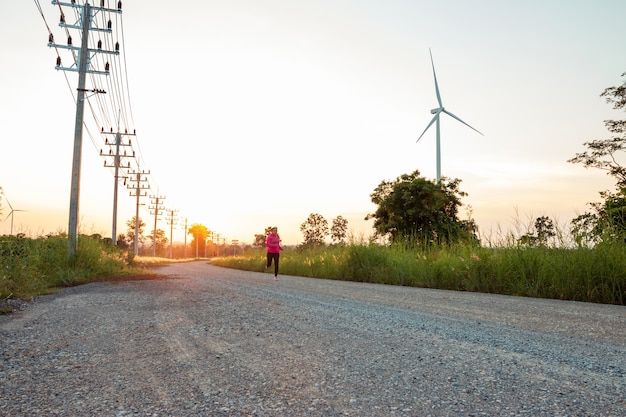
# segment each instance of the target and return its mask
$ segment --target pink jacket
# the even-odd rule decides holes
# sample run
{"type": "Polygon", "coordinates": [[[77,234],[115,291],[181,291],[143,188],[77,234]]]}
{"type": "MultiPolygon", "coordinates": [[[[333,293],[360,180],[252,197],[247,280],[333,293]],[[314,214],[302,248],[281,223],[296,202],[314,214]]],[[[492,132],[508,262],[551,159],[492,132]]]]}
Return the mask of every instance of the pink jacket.
{"type": "Polygon", "coordinates": [[[280,239],[279,235],[271,234],[269,234],[266,239],[266,244],[267,252],[270,253],[279,253],[282,248],[280,244],[280,239]]]}

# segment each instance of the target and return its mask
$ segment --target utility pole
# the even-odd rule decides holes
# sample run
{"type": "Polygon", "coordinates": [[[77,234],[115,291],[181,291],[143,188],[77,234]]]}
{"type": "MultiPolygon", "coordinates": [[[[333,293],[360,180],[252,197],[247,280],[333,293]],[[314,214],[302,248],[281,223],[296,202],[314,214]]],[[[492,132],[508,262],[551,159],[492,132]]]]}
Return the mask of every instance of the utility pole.
{"type": "Polygon", "coordinates": [[[74,24],[66,23],[65,15],[62,11],[59,26],[68,29],[77,29],[81,31],[81,47],[72,46],[72,39],[69,35],[67,45],[56,44],[51,33],[49,39],[48,46],[57,49],[66,49],[71,50],[75,61],[73,67],[61,67],[61,57],[57,55],[56,70],[75,71],[79,74],[77,91],[74,139],[70,194],[69,222],[68,227],[68,255],[72,260],[76,256],[78,237],[79,200],[82,151],[82,132],[83,126],[85,93],[89,91],[96,93],[104,93],[104,91],[96,89],[90,90],[85,89],[87,73],[91,73],[109,75],[109,63],[105,64],[105,71],[97,71],[90,68],[91,57],[97,53],[119,54],[119,43],[115,51],[107,51],[100,49],[89,49],[89,31],[112,33],[110,24],[105,28],[98,28],[93,25],[93,10],[105,12],[121,13],[121,1],[118,5],[118,10],[101,7],[91,7],[88,2],[81,6],[75,2],[67,3],[52,0],[53,5],[77,8],[80,16],[79,20],[74,24]]]}
{"type": "Polygon", "coordinates": [[[140,197],[144,197],[147,196],[147,191],[150,187],[146,185],[147,179],[146,175],[150,174],[150,171],[138,171],[136,172],[131,172],[131,175],[136,175],[135,179],[131,178],[128,180],[132,183],[136,183],[134,187],[128,187],[134,191],[131,191],[130,196],[136,197],[135,231],[134,236],[134,254],[138,256],[139,250],[138,251],[139,233],[139,215],[140,197]]]}
{"type": "MultiPolygon", "coordinates": [[[[118,191],[119,179],[123,178],[125,186],[127,177],[124,176],[120,178],[119,171],[122,166],[122,158],[135,158],[135,153],[134,149],[130,155],[125,150],[122,156],[119,148],[123,146],[133,147],[130,138],[126,144],[121,139],[122,135],[127,136],[136,136],[135,132],[129,134],[126,130],[123,134],[119,132],[114,133],[112,127],[110,132],[105,132],[103,127],[101,130],[101,134],[106,135],[115,135],[115,140],[113,144],[109,142],[108,138],[105,138],[105,145],[109,146],[109,152],[107,154],[100,150],[100,155],[104,157],[113,157],[113,162],[110,166],[105,158],[104,166],[114,168],[114,193],[113,204],[112,227],[112,240],[114,245],[117,245],[117,219],[118,191]],[[115,151],[111,148],[115,146],[115,151]]],[[[130,169],[130,161],[124,168],[130,169]]]]}
{"type": "Polygon", "coordinates": [[[169,255],[170,260],[173,256],[172,250],[173,251],[172,241],[173,243],[173,228],[176,223],[178,210],[174,209],[170,209],[172,210],[169,210],[169,214],[167,216],[167,220],[170,226],[170,236],[169,255]]]}
{"type": "Polygon", "coordinates": [[[189,219],[185,218],[184,233],[184,259],[188,258],[187,257],[187,243],[188,225],[188,220],[189,219]]]}
{"type": "Polygon", "coordinates": [[[152,206],[149,207],[150,210],[155,210],[150,214],[154,214],[154,218],[153,241],[153,256],[157,257],[156,256],[157,240],[157,223],[159,211],[165,210],[162,208],[163,200],[167,197],[159,196],[151,196],[152,201],[151,202],[152,206]]]}

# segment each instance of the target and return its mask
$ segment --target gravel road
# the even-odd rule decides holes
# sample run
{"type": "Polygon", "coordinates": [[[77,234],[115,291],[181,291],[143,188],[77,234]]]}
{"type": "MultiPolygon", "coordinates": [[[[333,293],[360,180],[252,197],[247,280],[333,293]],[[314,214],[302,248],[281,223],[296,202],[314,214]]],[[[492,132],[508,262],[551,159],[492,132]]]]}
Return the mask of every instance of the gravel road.
{"type": "Polygon", "coordinates": [[[23,310],[0,318],[0,416],[480,416],[626,416],[626,307],[617,306],[387,286],[283,276],[275,283],[273,275],[217,268],[202,261],[169,265],[158,270],[163,279],[89,284],[36,299],[23,310]]]}

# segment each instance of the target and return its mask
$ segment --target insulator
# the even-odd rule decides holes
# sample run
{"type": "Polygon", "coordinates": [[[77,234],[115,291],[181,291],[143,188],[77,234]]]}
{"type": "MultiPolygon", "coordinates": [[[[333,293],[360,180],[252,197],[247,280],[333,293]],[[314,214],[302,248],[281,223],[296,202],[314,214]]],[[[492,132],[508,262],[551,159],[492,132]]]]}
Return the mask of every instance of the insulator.
{"type": "Polygon", "coordinates": [[[104,132],[104,128],[102,126],[101,131],[102,134],[104,132]]]}
{"type": "Polygon", "coordinates": [[[132,155],[134,159],[135,156],[135,152],[133,149],[133,154],[132,155]]]}
{"type": "Polygon", "coordinates": [[[125,130],[125,134],[129,133],[128,132],[126,128],[125,130]]]}
{"type": "Polygon", "coordinates": [[[102,42],[103,41],[99,40],[97,46],[97,47],[99,50],[102,49],[102,42]]]}
{"type": "Polygon", "coordinates": [[[136,134],[136,129],[134,129],[133,132],[133,134],[136,134]]]}
{"type": "Polygon", "coordinates": [[[74,0],[71,1],[72,4],[76,4],[76,1],[74,0]]]}
{"type": "Polygon", "coordinates": [[[128,161],[127,168],[130,168],[131,167],[131,163],[129,162],[128,161]]]}
{"type": "Polygon", "coordinates": [[[116,42],[115,47],[115,51],[119,51],[119,42],[116,42]]]}
{"type": "Polygon", "coordinates": [[[51,43],[55,42],[54,41],[54,37],[52,33],[50,33],[49,36],[48,42],[51,43]]]}
{"type": "Polygon", "coordinates": [[[110,19],[107,24],[107,29],[111,29],[112,27],[112,22],[110,19]]]}
{"type": "Polygon", "coordinates": [[[108,145],[109,143],[108,142],[108,138],[105,138],[105,144],[108,145]]]}
{"type": "Polygon", "coordinates": [[[128,145],[131,146],[132,146],[132,143],[130,139],[129,138],[128,145]]]}
{"type": "Polygon", "coordinates": [[[103,155],[103,151],[104,150],[100,149],[100,155],[103,155]]]}
{"type": "Polygon", "coordinates": [[[124,156],[127,156],[127,152],[125,149],[124,154],[124,156]]]}
{"type": "Polygon", "coordinates": [[[109,155],[112,155],[113,153],[111,148],[109,151],[109,155]]]}
{"type": "Polygon", "coordinates": [[[60,18],[60,22],[63,23],[65,23],[65,18],[64,14],[61,14],[60,18]]]}
{"type": "Polygon", "coordinates": [[[120,1],[118,1],[118,5],[117,6],[118,10],[121,10],[122,8],[122,2],[120,1]]]}
{"type": "Polygon", "coordinates": [[[104,0],[101,0],[101,7],[104,7],[104,0]]]}
{"type": "Polygon", "coordinates": [[[68,36],[67,44],[71,46],[72,44],[72,37],[70,36],[68,36]]]}
{"type": "Polygon", "coordinates": [[[59,55],[56,60],[56,65],[59,66],[61,65],[61,59],[59,55]]]}
{"type": "Polygon", "coordinates": [[[110,63],[106,62],[105,67],[105,71],[107,71],[108,73],[109,69],[109,64],[110,63]]]}
{"type": "Polygon", "coordinates": [[[110,133],[113,133],[113,130],[111,126],[110,131],[110,133]]]}

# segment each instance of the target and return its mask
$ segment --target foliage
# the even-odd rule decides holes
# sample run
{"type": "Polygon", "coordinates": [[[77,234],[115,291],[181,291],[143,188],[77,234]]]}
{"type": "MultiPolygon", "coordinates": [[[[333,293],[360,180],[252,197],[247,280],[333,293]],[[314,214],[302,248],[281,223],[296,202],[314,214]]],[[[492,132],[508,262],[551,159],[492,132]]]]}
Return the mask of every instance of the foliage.
{"type": "MultiPolygon", "coordinates": [[[[522,246],[516,244],[493,248],[487,248],[465,243],[428,245],[416,249],[400,243],[385,245],[351,243],[347,245],[322,246],[293,249],[287,248],[281,258],[281,274],[299,276],[451,290],[466,291],[626,305],[626,244],[620,243],[602,244],[592,248],[565,248],[546,245],[522,246]]],[[[260,272],[264,270],[264,252],[257,248],[233,257],[215,258],[211,264],[260,272]]]]}
{"type": "Polygon", "coordinates": [[[549,239],[556,236],[554,222],[549,217],[545,216],[537,217],[534,224],[534,233],[527,233],[519,238],[519,243],[523,245],[533,246],[540,245],[546,245],[549,239]]]}
{"type": "Polygon", "coordinates": [[[188,234],[192,236],[191,246],[194,250],[197,257],[201,253],[205,253],[206,246],[206,242],[208,238],[211,233],[209,229],[205,226],[201,224],[195,223],[190,226],[188,230],[188,234]]]}
{"type": "Polygon", "coordinates": [[[148,236],[148,240],[152,241],[152,245],[156,253],[161,253],[161,250],[168,244],[169,240],[166,236],[166,232],[161,229],[155,229],[152,234],[148,236]],[[156,248],[154,246],[156,241],[156,248]]]}
{"type": "Polygon", "coordinates": [[[347,236],[347,229],[348,221],[341,216],[337,216],[336,218],[332,220],[332,225],[330,230],[331,232],[331,239],[333,243],[344,244],[347,236]]]}
{"type": "MultiPolygon", "coordinates": [[[[138,225],[136,223],[136,216],[134,216],[126,222],[127,230],[126,235],[120,235],[124,242],[126,247],[130,247],[134,246],[134,243],[136,227],[138,226],[138,243],[143,244],[146,239],[144,235],[145,226],[146,226],[145,222],[140,218],[139,219],[138,225]]],[[[118,243],[120,240],[118,237],[118,243]]]]}
{"type": "Polygon", "coordinates": [[[87,282],[99,277],[119,274],[128,270],[128,263],[123,252],[106,240],[93,236],[79,235],[78,240],[78,247],[76,257],[71,260],[67,255],[67,235],[50,235],[36,239],[26,238],[22,233],[15,236],[0,236],[0,298],[15,297],[26,297],[52,291],[57,287],[76,285],[87,282]]]}
{"type": "Polygon", "coordinates": [[[382,181],[370,196],[372,202],[378,206],[377,210],[372,214],[368,214],[365,219],[374,219],[375,234],[380,237],[387,237],[392,242],[403,242],[427,244],[455,242],[461,240],[476,240],[477,227],[473,220],[462,221],[457,218],[458,209],[462,204],[460,198],[467,195],[459,189],[460,179],[450,180],[444,177],[439,184],[420,176],[420,172],[417,170],[410,174],[404,174],[392,181],[382,181]]]}
{"type": "Polygon", "coordinates": [[[265,228],[264,234],[255,234],[255,238],[254,241],[253,246],[258,247],[265,247],[266,245],[266,241],[267,237],[271,232],[271,230],[276,226],[269,226],[265,228]]]}
{"type": "Polygon", "coordinates": [[[305,222],[300,225],[300,230],[303,234],[304,238],[303,244],[306,246],[317,246],[324,245],[326,236],[329,236],[328,222],[324,217],[316,213],[311,213],[305,222]]]}
{"type": "MultiPolygon", "coordinates": [[[[626,168],[619,161],[619,157],[626,148],[626,120],[605,120],[604,123],[607,129],[613,136],[607,139],[595,140],[583,143],[589,150],[577,154],[567,162],[583,164],[585,168],[595,168],[606,171],[608,175],[614,178],[616,182],[616,188],[614,192],[608,191],[599,192],[604,202],[589,203],[591,210],[579,216],[572,220],[572,230],[577,242],[581,245],[609,240],[624,240],[626,236],[626,168]]],[[[607,103],[612,104],[614,109],[626,109],[626,82],[619,86],[606,88],[601,96],[606,98],[607,103]]],[[[625,72],[622,76],[626,76],[625,72]]]]}

